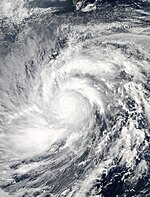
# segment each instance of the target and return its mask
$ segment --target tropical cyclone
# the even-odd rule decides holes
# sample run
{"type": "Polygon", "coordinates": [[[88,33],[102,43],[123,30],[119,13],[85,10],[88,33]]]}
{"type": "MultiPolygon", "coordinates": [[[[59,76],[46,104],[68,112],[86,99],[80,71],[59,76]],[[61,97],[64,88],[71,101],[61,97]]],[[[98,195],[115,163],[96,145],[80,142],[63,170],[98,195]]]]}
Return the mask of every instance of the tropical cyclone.
{"type": "MultiPolygon", "coordinates": [[[[3,23],[3,38],[9,48],[0,57],[1,68],[0,89],[0,107],[1,111],[0,118],[0,155],[1,159],[0,166],[0,187],[3,192],[15,197],[28,196],[82,197],[99,196],[105,197],[114,196],[128,196],[149,197],[149,126],[150,120],[149,111],[150,107],[149,92],[149,78],[150,74],[149,63],[150,40],[147,25],[148,12],[147,6],[141,5],[136,9],[135,4],[121,4],[113,6],[108,3],[97,5],[97,9],[93,13],[69,12],[65,10],[48,12],[47,8],[37,7],[37,14],[29,15],[31,3],[26,19],[15,25],[11,25],[14,18],[25,8],[19,7],[13,15],[8,15],[7,23],[3,23]],[[15,32],[13,39],[7,39],[15,32]]],[[[22,5],[17,3],[12,6],[18,6],[22,5]]]]}

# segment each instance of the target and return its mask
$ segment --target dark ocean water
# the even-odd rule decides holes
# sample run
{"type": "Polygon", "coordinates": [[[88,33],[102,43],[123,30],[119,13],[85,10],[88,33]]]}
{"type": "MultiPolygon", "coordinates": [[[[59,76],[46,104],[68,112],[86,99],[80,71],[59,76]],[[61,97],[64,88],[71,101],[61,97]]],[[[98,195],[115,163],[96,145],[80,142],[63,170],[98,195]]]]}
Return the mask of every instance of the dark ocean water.
{"type": "Polygon", "coordinates": [[[150,23],[150,1],[112,1],[108,0],[96,1],[84,1],[82,5],[76,7],[71,1],[29,0],[2,0],[0,7],[0,189],[0,197],[10,196],[15,197],[98,197],[150,197],[150,151],[149,147],[150,127],[150,23]]]}

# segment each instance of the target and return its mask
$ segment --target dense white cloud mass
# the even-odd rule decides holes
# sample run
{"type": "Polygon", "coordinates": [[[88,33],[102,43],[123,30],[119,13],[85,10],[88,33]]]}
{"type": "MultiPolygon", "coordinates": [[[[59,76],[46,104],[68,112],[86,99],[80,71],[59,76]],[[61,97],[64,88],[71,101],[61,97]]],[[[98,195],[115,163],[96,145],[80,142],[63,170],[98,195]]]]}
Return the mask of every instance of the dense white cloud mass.
{"type": "Polygon", "coordinates": [[[123,192],[115,195],[131,194],[136,196],[143,191],[146,197],[148,190],[146,185],[140,190],[137,186],[140,180],[148,175],[149,165],[146,155],[148,150],[149,127],[150,121],[149,81],[150,71],[149,59],[150,43],[149,31],[147,27],[146,10],[134,9],[131,16],[131,6],[116,7],[119,13],[126,11],[126,15],[121,16],[112,9],[112,15],[107,18],[106,5],[100,6],[95,14],[86,13],[50,13],[51,8],[44,9],[40,8],[30,9],[25,5],[29,2],[2,0],[0,17],[3,18],[2,26],[2,36],[3,40],[0,46],[2,53],[0,57],[1,70],[0,87],[0,158],[0,182],[1,192],[17,197],[24,196],[41,196],[48,195],[72,197],[99,196],[107,196],[107,188],[116,183],[116,177],[120,177],[116,185],[123,184],[122,188],[114,186],[116,192],[123,192]]]}

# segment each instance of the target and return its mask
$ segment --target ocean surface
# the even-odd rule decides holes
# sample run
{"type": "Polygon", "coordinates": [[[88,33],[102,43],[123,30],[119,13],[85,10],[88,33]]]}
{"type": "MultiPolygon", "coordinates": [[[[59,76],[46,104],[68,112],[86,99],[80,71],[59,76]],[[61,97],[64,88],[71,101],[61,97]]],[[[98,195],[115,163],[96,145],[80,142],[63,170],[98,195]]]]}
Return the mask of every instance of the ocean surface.
{"type": "Polygon", "coordinates": [[[149,145],[150,133],[150,0],[123,0],[117,1],[103,0],[78,2],[75,6],[70,0],[1,0],[0,5],[0,197],[150,197],[150,149],[149,145]]]}

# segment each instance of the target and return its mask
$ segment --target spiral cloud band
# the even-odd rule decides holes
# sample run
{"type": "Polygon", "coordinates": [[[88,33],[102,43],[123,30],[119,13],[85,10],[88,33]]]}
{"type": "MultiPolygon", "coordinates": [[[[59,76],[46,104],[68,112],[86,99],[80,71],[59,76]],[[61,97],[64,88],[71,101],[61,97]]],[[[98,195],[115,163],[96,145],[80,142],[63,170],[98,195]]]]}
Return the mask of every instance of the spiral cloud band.
{"type": "Polygon", "coordinates": [[[149,78],[150,74],[149,55],[149,47],[150,39],[147,24],[147,11],[142,11],[127,4],[111,8],[108,3],[102,5],[93,13],[60,12],[52,8],[29,10],[17,2],[13,6],[18,5],[18,12],[9,13],[4,19],[6,5],[3,1],[2,17],[3,37],[7,36],[7,41],[1,47],[3,52],[0,58],[1,67],[0,92],[0,106],[1,110],[0,121],[0,186],[2,195],[19,197],[30,196],[80,197],[93,196],[111,197],[116,196],[140,196],[149,197],[149,151],[150,97],[149,78]],[[126,13],[126,17],[115,13],[115,9],[120,10],[116,13],[126,13]],[[103,11],[110,8],[111,16],[103,11]],[[25,16],[20,15],[20,10],[25,13],[25,16]],[[19,21],[18,15],[23,17],[19,21]]]}

